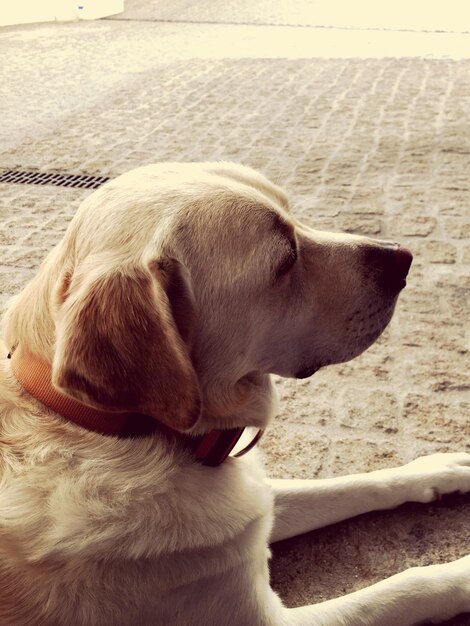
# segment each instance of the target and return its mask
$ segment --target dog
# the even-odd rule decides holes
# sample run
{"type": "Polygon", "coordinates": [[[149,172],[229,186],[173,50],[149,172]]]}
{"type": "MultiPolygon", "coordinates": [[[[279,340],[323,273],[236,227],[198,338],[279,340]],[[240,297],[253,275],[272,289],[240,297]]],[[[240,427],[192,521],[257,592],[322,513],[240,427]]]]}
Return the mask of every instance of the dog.
{"type": "Polygon", "coordinates": [[[234,454],[250,427],[258,433],[249,449],[277,412],[278,403],[270,374],[303,379],[325,366],[350,360],[368,348],[389,323],[412,261],[411,252],[393,242],[313,230],[292,217],[285,192],[249,167],[223,163],[165,163],[141,167],[110,181],[83,201],[60,244],[46,257],[35,278],[9,304],[2,324],[5,349],[0,378],[0,623],[9,626],[363,626],[406,626],[426,620],[439,621],[470,610],[470,556],[448,564],[413,568],[355,593],[310,606],[287,608],[269,585],[269,544],[368,511],[395,507],[407,501],[428,502],[444,493],[470,490],[470,454],[435,454],[392,469],[323,480],[270,480],[264,476],[258,450],[234,454]]]}

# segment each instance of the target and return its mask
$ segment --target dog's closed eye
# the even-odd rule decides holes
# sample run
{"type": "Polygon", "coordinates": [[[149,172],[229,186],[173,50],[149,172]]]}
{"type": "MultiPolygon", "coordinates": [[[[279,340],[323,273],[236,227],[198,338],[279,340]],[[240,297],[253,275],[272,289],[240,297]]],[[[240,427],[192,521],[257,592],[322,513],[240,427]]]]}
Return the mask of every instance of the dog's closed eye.
{"type": "Polygon", "coordinates": [[[276,279],[280,278],[289,272],[289,271],[294,265],[297,259],[297,250],[294,242],[289,242],[290,246],[290,249],[287,255],[285,255],[283,260],[277,268],[276,273],[276,279]]]}
{"type": "Polygon", "coordinates": [[[298,257],[297,246],[293,226],[278,215],[275,215],[274,220],[274,229],[277,235],[281,235],[282,239],[282,247],[284,254],[281,258],[281,262],[277,266],[275,272],[275,279],[280,278],[287,274],[294,265],[298,257]]]}

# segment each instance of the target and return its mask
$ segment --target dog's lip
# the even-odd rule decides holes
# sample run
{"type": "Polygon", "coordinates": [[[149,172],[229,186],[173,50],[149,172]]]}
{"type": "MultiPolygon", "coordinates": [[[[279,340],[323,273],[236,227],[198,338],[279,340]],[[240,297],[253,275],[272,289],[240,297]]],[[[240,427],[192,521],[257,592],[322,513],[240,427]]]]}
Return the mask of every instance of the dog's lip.
{"type": "Polygon", "coordinates": [[[317,371],[319,370],[321,366],[317,363],[306,368],[300,370],[295,374],[295,378],[299,379],[303,379],[307,378],[311,376],[317,371]]]}

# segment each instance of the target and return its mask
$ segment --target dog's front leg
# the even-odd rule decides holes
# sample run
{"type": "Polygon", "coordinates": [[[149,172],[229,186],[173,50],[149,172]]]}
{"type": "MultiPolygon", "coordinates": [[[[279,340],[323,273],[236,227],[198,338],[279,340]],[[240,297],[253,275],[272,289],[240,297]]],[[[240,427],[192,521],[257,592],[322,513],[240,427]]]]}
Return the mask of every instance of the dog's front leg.
{"type": "Polygon", "coordinates": [[[470,491],[470,454],[462,453],[447,453],[422,457],[401,467],[329,479],[311,480],[294,480],[268,479],[268,483],[273,490],[275,498],[275,521],[269,541],[273,542],[307,532],[369,511],[393,508],[408,501],[421,502],[429,502],[443,494],[458,491],[463,492],[470,491]]]}
{"type": "Polygon", "coordinates": [[[430,621],[436,623],[450,618],[461,613],[470,612],[470,556],[453,562],[440,565],[412,568],[366,588],[342,597],[314,605],[295,608],[286,610],[283,626],[409,626],[430,621]]]}

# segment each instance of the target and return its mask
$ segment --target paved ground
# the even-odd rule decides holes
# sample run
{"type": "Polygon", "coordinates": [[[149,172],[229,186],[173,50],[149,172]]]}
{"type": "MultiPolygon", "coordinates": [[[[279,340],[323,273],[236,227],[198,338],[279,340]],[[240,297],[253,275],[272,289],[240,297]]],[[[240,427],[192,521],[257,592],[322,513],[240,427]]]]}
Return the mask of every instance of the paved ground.
{"type": "MultiPolygon", "coordinates": [[[[414,251],[415,263],[392,325],[374,347],[353,362],[321,371],[308,381],[278,381],[283,401],[281,414],[263,441],[270,473],[277,476],[322,477],[399,464],[425,452],[470,449],[470,393],[468,346],[470,234],[468,173],[470,169],[470,59],[470,36],[445,34],[357,32],[281,26],[305,22],[302,3],[289,3],[290,13],[270,2],[272,16],[261,3],[255,16],[251,4],[240,2],[234,20],[232,3],[220,4],[220,12],[209,14],[215,3],[201,3],[196,16],[188,3],[179,3],[182,18],[260,23],[274,21],[279,27],[154,22],[157,4],[148,3],[144,21],[112,20],[89,23],[17,27],[0,30],[1,88],[0,167],[112,175],[151,161],[231,159],[255,166],[288,189],[295,213],[312,226],[400,239],[414,251]]],[[[432,506],[408,506],[396,511],[369,515],[276,546],[272,566],[273,583],[289,606],[310,602],[356,589],[412,565],[448,560],[470,552],[469,497],[456,497],[432,506]]],[[[86,190],[0,184],[0,306],[31,277],[43,256],[60,237],[86,190]]],[[[469,626],[470,617],[452,621],[452,626],[469,626]]],[[[128,4],[128,11],[142,11],[137,2],[128,4]]],[[[170,3],[158,2],[160,10],[170,11],[170,3]]]]}

